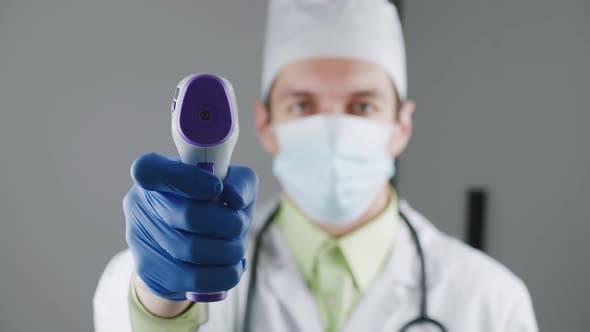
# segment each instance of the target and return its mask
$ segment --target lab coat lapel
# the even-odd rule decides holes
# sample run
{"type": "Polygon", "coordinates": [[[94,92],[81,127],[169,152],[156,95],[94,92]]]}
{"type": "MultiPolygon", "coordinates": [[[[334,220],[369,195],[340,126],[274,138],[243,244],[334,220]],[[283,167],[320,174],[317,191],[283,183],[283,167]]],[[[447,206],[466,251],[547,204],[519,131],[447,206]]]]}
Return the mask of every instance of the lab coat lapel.
{"type": "MultiPolygon", "coordinates": [[[[343,332],[369,331],[380,330],[385,322],[393,320],[404,320],[416,314],[419,305],[417,297],[411,304],[404,295],[411,291],[419,291],[420,261],[415,245],[407,225],[401,220],[402,225],[390,257],[384,269],[362,297],[343,328],[343,332]]],[[[270,288],[272,294],[277,297],[277,301],[284,308],[290,324],[296,327],[296,331],[323,332],[323,324],[319,308],[296,265],[284,239],[277,227],[273,225],[268,231],[267,240],[263,246],[262,250],[269,254],[261,272],[261,283],[270,288]]],[[[400,200],[399,205],[400,211],[406,214],[419,236],[426,258],[430,257],[428,252],[433,234],[432,225],[410,207],[405,200],[400,200]]],[[[428,288],[433,282],[436,271],[429,266],[427,258],[426,270],[428,277],[428,288]]],[[[400,322],[391,322],[395,326],[400,322]]]]}
{"type": "MultiPolygon", "coordinates": [[[[405,296],[410,291],[415,291],[419,289],[420,267],[420,259],[417,253],[415,244],[411,236],[410,231],[404,221],[400,220],[402,224],[389,260],[383,270],[359,301],[344,327],[343,332],[370,331],[380,330],[385,322],[395,317],[402,317],[413,314],[418,308],[418,300],[409,303],[405,296]],[[393,316],[393,312],[398,313],[393,316]]],[[[422,227],[421,221],[415,221],[412,212],[407,205],[402,203],[399,208],[408,216],[413,226],[418,230],[420,238],[431,238],[419,233],[427,230],[422,227]]],[[[423,241],[423,247],[427,246],[423,241]]]]}
{"type": "Polygon", "coordinates": [[[289,321],[297,326],[296,331],[315,332],[320,332],[324,330],[319,308],[296,265],[291,253],[288,248],[277,227],[273,226],[269,231],[270,239],[267,250],[271,250],[273,254],[272,260],[268,266],[268,271],[265,271],[265,280],[272,292],[277,297],[278,301],[285,309],[286,314],[290,316],[289,321]]]}

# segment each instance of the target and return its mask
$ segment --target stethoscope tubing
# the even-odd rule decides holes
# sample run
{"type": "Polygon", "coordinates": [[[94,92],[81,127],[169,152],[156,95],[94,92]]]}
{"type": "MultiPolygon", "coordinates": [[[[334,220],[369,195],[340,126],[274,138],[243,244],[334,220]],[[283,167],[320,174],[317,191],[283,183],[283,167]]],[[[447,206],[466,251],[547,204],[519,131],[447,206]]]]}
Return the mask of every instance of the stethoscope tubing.
{"type": "MultiPolygon", "coordinates": [[[[401,327],[400,332],[410,331],[408,330],[415,325],[428,324],[434,326],[442,332],[447,332],[445,326],[440,322],[428,316],[428,300],[427,279],[424,252],[417,232],[403,211],[399,211],[399,214],[406,224],[409,230],[416,248],[420,261],[420,296],[419,315],[414,319],[409,321],[401,327]]],[[[251,268],[250,277],[248,284],[247,300],[246,304],[244,322],[244,331],[250,331],[252,311],[252,307],[257,279],[257,268],[259,255],[262,245],[262,239],[270,226],[274,221],[280,207],[278,205],[267,218],[256,236],[254,250],[251,264],[249,264],[251,268]]]]}

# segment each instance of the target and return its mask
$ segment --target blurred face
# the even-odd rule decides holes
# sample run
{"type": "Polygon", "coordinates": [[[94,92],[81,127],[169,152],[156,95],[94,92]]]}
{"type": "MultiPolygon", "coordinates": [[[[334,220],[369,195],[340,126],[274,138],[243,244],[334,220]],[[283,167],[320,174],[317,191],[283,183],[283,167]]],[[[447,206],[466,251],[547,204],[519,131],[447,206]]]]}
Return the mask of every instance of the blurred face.
{"type": "Polygon", "coordinates": [[[369,121],[376,121],[396,124],[398,128],[394,132],[390,146],[391,157],[396,157],[405,149],[410,137],[412,126],[412,114],[415,107],[411,101],[400,105],[393,83],[385,70],[376,64],[350,59],[319,58],[298,61],[286,65],[278,75],[270,92],[268,103],[258,101],[255,107],[256,128],[260,142],[266,151],[274,155],[279,151],[272,128],[275,124],[317,114],[345,114],[365,118],[369,121]]]}

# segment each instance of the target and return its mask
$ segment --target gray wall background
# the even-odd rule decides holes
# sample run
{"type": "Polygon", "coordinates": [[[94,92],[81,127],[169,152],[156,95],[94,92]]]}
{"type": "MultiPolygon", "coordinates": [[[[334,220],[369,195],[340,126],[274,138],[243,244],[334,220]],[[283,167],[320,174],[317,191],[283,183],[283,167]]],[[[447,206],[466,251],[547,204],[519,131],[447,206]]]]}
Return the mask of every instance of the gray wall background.
{"type": "MultiPolygon", "coordinates": [[[[270,158],[258,147],[253,128],[252,105],[258,94],[265,0],[153,1],[0,0],[0,286],[0,331],[92,331],[91,299],[101,271],[110,257],[125,246],[121,200],[131,184],[128,169],[134,158],[145,152],[175,153],[169,131],[169,105],[174,85],[187,73],[205,71],[226,75],[236,87],[241,114],[241,135],[233,162],[254,167],[262,177],[262,200],[279,188],[270,175],[270,158]]],[[[418,102],[413,140],[400,163],[400,192],[443,230],[462,238],[466,187],[480,184],[490,189],[489,253],[525,280],[531,292],[542,331],[583,331],[583,319],[588,317],[590,229],[587,201],[590,196],[590,118],[587,99],[590,82],[590,6],[586,0],[418,1],[406,1],[405,15],[411,94],[418,102]]]]}

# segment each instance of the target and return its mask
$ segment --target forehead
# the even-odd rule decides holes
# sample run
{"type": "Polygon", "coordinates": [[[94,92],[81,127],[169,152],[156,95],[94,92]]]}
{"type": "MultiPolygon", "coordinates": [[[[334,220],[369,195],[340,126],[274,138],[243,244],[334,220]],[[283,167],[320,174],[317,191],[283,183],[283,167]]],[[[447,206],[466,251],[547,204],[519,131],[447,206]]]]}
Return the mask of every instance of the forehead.
{"type": "Polygon", "coordinates": [[[340,58],[315,58],[301,60],[285,65],[278,75],[273,88],[273,95],[279,98],[294,91],[304,91],[319,95],[346,95],[361,91],[375,91],[393,94],[393,84],[387,72],[379,65],[360,60],[340,58]]]}

